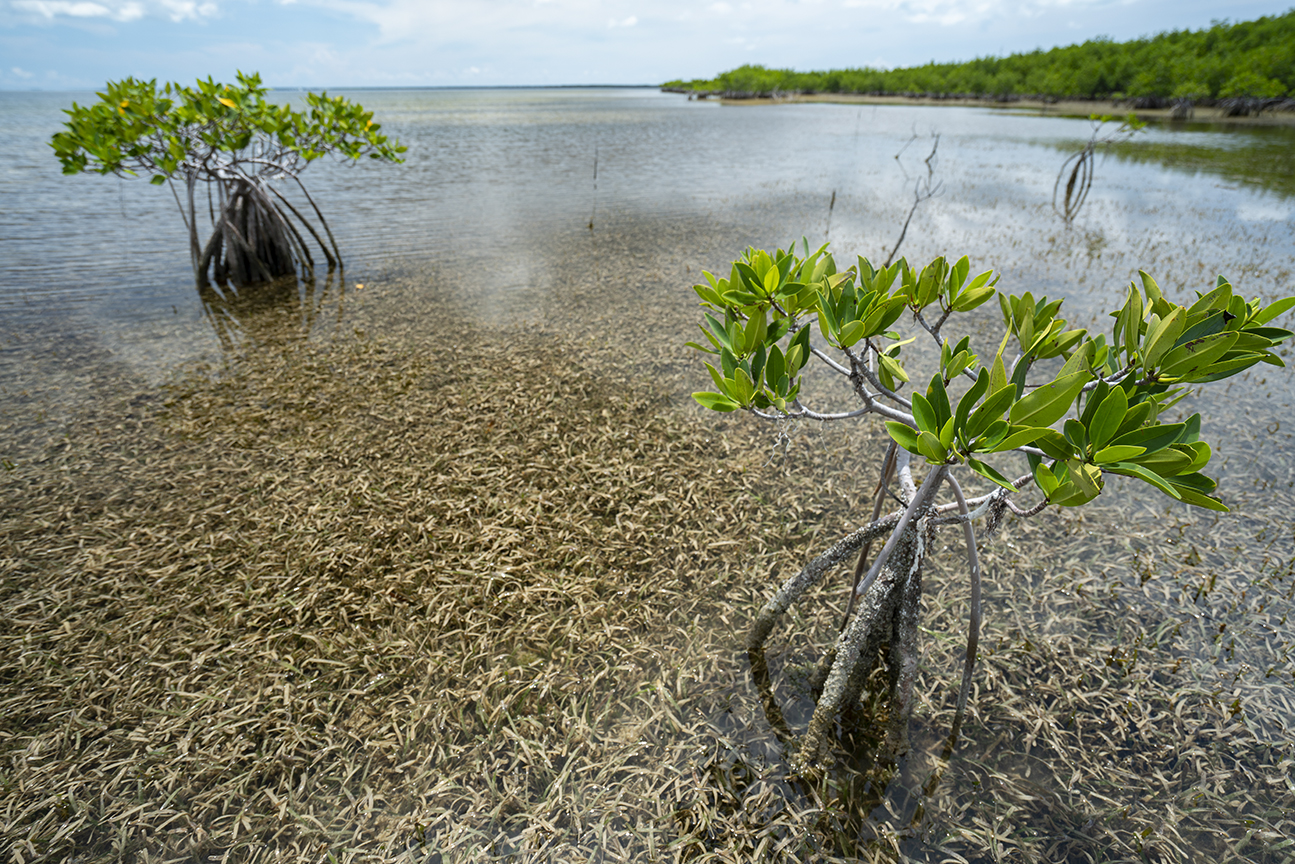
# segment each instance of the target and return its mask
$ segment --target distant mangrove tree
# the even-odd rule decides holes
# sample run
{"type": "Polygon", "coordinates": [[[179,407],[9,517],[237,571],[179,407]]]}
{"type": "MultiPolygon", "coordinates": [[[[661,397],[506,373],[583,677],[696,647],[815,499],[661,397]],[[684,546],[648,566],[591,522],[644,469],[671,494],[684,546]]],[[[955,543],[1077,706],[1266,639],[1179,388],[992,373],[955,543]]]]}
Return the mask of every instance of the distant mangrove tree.
{"type": "Polygon", "coordinates": [[[128,177],[147,176],[152,184],[169,184],[189,235],[190,256],[198,286],[258,283],[316,270],[307,232],[322,252],[330,272],[341,265],[341,254],[322,212],[301,182],[300,173],[312,162],[329,154],[351,161],[365,156],[398,163],[405,147],[381,134],[372,113],[342,97],[306,93],[304,111],[270,103],[259,75],[238,73],[236,86],[200,79],[193,87],[127,78],[118,82],[109,81],[95,103],[66,110],[69,119],[50,142],[65,174],[94,173],[128,177]],[[295,185],[316,217],[318,228],[274,184],[295,185]],[[205,209],[210,233],[204,243],[198,229],[205,209]]]}

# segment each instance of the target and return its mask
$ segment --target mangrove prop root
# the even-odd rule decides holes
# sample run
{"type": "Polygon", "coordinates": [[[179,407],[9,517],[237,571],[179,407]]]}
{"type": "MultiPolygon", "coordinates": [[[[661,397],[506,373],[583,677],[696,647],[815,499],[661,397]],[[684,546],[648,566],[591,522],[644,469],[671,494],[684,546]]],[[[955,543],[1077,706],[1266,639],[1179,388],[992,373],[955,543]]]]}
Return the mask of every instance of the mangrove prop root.
{"type": "MultiPolygon", "coordinates": [[[[859,699],[864,687],[880,661],[883,649],[894,637],[893,623],[898,602],[898,591],[892,590],[886,594],[884,607],[877,618],[877,622],[869,631],[865,640],[861,645],[859,657],[853,671],[847,679],[847,683],[840,705],[845,706],[853,704],[859,699]]],[[[835,650],[830,652],[832,659],[823,670],[823,680],[825,681],[835,657],[835,650]]]]}
{"type": "MultiPolygon", "coordinates": [[[[967,705],[978,646],[978,640],[981,623],[981,575],[975,535],[971,520],[967,518],[963,523],[968,562],[971,593],[971,608],[963,676],[958,695],[950,737],[950,747],[955,746],[967,705]]],[[[950,475],[949,483],[959,507],[959,511],[964,517],[968,515],[968,508],[963,491],[956,478],[950,475]]],[[[1002,506],[997,517],[1001,519],[1002,506]]],[[[998,524],[996,519],[992,524],[998,524]]]]}
{"type": "Polygon", "coordinates": [[[908,751],[908,727],[912,712],[913,694],[919,657],[919,623],[922,586],[921,573],[925,549],[933,545],[933,531],[925,520],[913,534],[917,546],[911,558],[911,567],[899,589],[898,607],[895,614],[890,664],[892,675],[891,699],[886,743],[882,754],[887,761],[897,759],[908,751]]]}
{"type": "Polygon", "coordinates": [[[759,653],[763,663],[763,646],[779,616],[801,597],[807,589],[818,583],[832,567],[859,549],[864,543],[869,542],[893,529],[901,519],[898,515],[892,515],[864,526],[843,538],[811,562],[795,576],[787,580],[761,610],[747,640],[747,649],[749,654],[759,653]]]}
{"type": "Polygon", "coordinates": [[[864,675],[870,672],[884,631],[891,645],[890,682],[892,724],[902,724],[899,734],[889,734],[889,750],[896,754],[904,747],[917,654],[917,619],[920,608],[920,565],[931,529],[932,499],[948,475],[948,465],[937,466],[928,473],[920,487],[907,494],[912,485],[909,460],[899,461],[899,475],[907,503],[903,513],[875,521],[839,541],[783,585],[761,611],[747,641],[748,654],[754,672],[767,683],[768,671],[763,646],[777,618],[832,566],[889,528],[889,538],[856,592],[864,598],[862,608],[836,642],[834,656],[802,745],[792,764],[793,772],[802,773],[817,761],[827,733],[841,707],[858,696],[864,675]]]}
{"type": "Polygon", "coordinates": [[[793,740],[794,736],[782,712],[772,688],[772,683],[763,649],[749,651],[748,657],[750,662],[751,672],[766,717],[778,741],[785,746],[793,740]]]}
{"type": "Polygon", "coordinates": [[[861,602],[859,611],[847,630],[837,638],[835,659],[799,750],[790,766],[795,773],[804,773],[818,760],[827,734],[844,702],[849,682],[860,658],[862,647],[878,624],[887,625],[892,621],[884,614],[890,607],[891,596],[911,568],[915,545],[912,536],[896,545],[883,575],[873,581],[861,602]]]}
{"type": "Polygon", "coordinates": [[[1068,227],[1078,214],[1084,203],[1092,186],[1094,158],[1094,148],[1091,142],[1084,149],[1068,158],[1063,165],[1054,188],[1053,207],[1062,217],[1068,227]],[[1062,178],[1066,178],[1067,169],[1071,169],[1065,187],[1061,208],[1057,208],[1057,196],[1062,178]]]}
{"type": "MultiPolygon", "coordinates": [[[[209,284],[210,279],[223,286],[228,280],[237,285],[266,281],[297,274],[298,268],[305,274],[314,274],[315,264],[310,245],[296,223],[300,224],[324,253],[330,273],[339,262],[331,232],[326,242],[307,218],[278,190],[266,183],[237,177],[214,182],[218,193],[218,204],[209,198],[213,220],[212,233],[204,246],[197,250],[194,263],[195,275],[200,286],[209,284]]],[[[329,228],[320,215],[321,223],[327,233],[329,228]]],[[[186,216],[186,225],[194,225],[186,216]]]]}
{"type": "MultiPolygon", "coordinates": [[[[886,452],[875,495],[871,521],[876,522],[880,517],[886,498],[887,491],[895,470],[897,454],[897,444],[892,441],[886,452]]],[[[860,581],[867,569],[872,540],[863,545],[854,571],[851,591],[839,630],[844,631],[852,614],[860,581]]]]}

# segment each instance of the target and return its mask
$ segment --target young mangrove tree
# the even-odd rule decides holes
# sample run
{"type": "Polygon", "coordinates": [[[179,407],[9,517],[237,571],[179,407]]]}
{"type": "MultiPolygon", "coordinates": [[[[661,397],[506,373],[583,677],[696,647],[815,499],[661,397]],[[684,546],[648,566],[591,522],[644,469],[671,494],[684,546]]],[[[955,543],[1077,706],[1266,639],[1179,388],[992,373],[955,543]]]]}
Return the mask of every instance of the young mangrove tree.
{"type": "Polygon", "coordinates": [[[261,282],[316,269],[310,238],[322,253],[330,271],[341,265],[341,255],[326,219],[300,179],[301,172],[312,162],[331,153],[352,161],[364,157],[399,162],[405,147],[381,134],[369,111],[343,98],[308,92],[304,112],[268,102],[259,75],[238,73],[236,86],[200,80],[192,87],[128,79],[108,83],[96,103],[85,107],[73,103],[64,128],[50,142],[66,174],[89,172],[127,177],[148,176],[153,184],[169,184],[186,225],[194,275],[200,285],[261,282]],[[314,222],[289,200],[277,183],[295,186],[314,215],[314,222]],[[204,211],[210,228],[205,240],[198,228],[204,211]]]}
{"type": "Polygon", "coordinates": [[[1101,494],[1108,474],[1137,478],[1178,502],[1225,512],[1212,480],[1203,474],[1213,450],[1200,436],[1200,414],[1172,421],[1167,412],[1197,385],[1229,378],[1258,363],[1284,365],[1271,347],[1293,335],[1268,323],[1295,304],[1291,297],[1266,305],[1237,296],[1224,277],[1187,306],[1171,301],[1145,271],[1128,287],[1109,336],[1070,328],[1058,314],[1063,301],[998,293],[992,271],[972,277],[966,256],[951,265],[942,257],[917,271],[904,260],[879,269],[863,258],[841,271],[825,246],[813,252],[747,250],[724,279],[710,274],[695,289],[704,307],[705,344],[688,343],[714,358],[707,365],[716,390],[693,394],[700,405],[718,411],[744,410],[767,420],[851,421],[876,416],[889,432],[888,450],[878,452],[879,478],[868,517],[781,585],[761,611],[747,642],[752,669],[774,729],[791,737],[771,690],[763,645],[780,616],[848,558],[856,561],[845,622],[810,680],[822,694],[792,764],[800,772],[817,762],[839,710],[852,702],[880,662],[889,676],[889,711],[882,758],[890,761],[905,751],[917,661],[922,571],[940,528],[960,530],[968,557],[971,603],[965,663],[950,742],[955,743],[970,690],[981,616],[977,543],[991,536],[1007,513],[1029,518],[1048,506],[1081,507],[1101,494]],[[982,355],[972,348],[970,336],[945,337],[951,319],[997,297],[1006,331],[994,352],[982,355]],[[839,381],[856,407],[840,411],[817,411],[802,388],[811,358],[839,381]],[[900,348],[915,338],[931,339],[938,350],[938,368],[911,390],[900,348]],[[993,492],[970,498],[961,486],[969,471],[993,483],[993,492]],[[895,327],[910,320],[916,336],[905,340],[895,327]],[[1038,499],[1018,504],[1016,499],[1030,487],[1038,499]]]}

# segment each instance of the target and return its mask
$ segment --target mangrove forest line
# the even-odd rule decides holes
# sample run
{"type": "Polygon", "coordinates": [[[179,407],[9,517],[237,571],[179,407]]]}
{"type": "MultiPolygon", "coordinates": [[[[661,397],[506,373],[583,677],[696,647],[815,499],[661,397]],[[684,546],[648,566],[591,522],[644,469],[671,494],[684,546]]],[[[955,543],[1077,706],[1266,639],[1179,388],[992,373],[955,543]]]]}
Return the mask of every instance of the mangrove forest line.
{"type": "Polygon", "coordinates": [[[1286,103],[1295,89],[1295,11],[1240,23],[1217,22],[1207,29],[1164,32],[1154,36],[1120,42],[1101,37],[1078,44],[999,57],[983,57],[966,62],[936,63],[890,70],[869,68],[800,72],[748,64],[708,80],[670,81],[664,89],[732,97],[824,93],[991,98],[1000,100],[1013,98],[1133,100],[1141,107],[1162,107],[1182,101],[1204,104],[1234,102],[1253,111],[1255,100],[1286,103]]]}

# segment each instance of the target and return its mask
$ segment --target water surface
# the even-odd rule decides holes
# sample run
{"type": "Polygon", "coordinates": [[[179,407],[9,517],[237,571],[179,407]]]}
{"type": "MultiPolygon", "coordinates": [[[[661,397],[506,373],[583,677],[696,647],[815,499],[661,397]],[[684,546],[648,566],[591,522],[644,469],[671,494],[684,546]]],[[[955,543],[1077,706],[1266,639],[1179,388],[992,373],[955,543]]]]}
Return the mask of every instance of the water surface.
{"type": "MultiPolygon", "coordinates": [[[[692,390],[706,386],[703,368],[679,346],[691,335],[692,280],[724,265],[746,245],[777,246],[800,237],[879,260],[891,250],[912,204],[914,181],[930,176],[941,192],[917,210],[902,250],[912,261],[966,253],[976,267],[1000,269],[1002,290],[1062,296],[1076,325],[1107,329],[1103,313],[1141,267],[1153,273],[1169,296],[1182,301],[1226,273],[1241,293],[1269,300],[1291,293],[1295,259],[1295,134],[1290,130],[1157,127],[1099,160],[1090,200],[1073,227],[1064,227],[1049,206],[1059,164],[1091,134],[1087,121],[969,108],[810,104],[732,108],[644,90],[348,91],[409,147],[405,164],[314,164],[305,177],[329,216],[346,258],[345,274],[277,302],[296,308],[303,338],[366,330],[414,345],[448,306],[500,331],[516,321],[616,344],[616,321],[627,314],[657,316],[656,342],[617,346],[644,369],[688,368],[692,390]]],[[[1017,616],[1000,652],[1082,636],[1105,650],[1154,637],[1156,650],[1175,652],[1200,693],[1236,710],[1253,741],[1281,746],[1295,723],[1291,580],[1295,471],[1288,431],[1295,427],[1291,373],[1265,366],[1195,399],[1217,448],[1221,492],[1236,513],[1223,518],[1195,513],[1130,483],[1081,514],[1058,515],[1043,528],[1011,531],[990,557],[1004,575],[1000,608],[1017,616]],[[1062,584],[1080,612],[1055,616],[1056,595],[1034,610],[1026,600],[1041,583],[1062,584]]],[[[60,107],[91,94],[0,93],[0,149],[8,155],[0,180],[0,455],[19,462],[35,458],[85,402],[108,390],[147,391],[195,360],[219,361],[230,345],[258,340],[256,310],[236,303],[205,303],[192,286],[182,222],[166,189],[111,177],[62,175],[46,143],[61,121],[60,107]]],[[[985,721],[977,739],[996,771],[1030,773],[1027,759],[985,721]]],[[[768,744],[770,735],[750,703],[734,736],[768,744]]],[[[987,306],[971,320],[977,335],[997,334],[996,311],[987,306]]],[[[849,494],[860,494],[873,478],[846,471],[849,494]]],[[[1032,779],[1056,795],[1067,783],[1058,776],[1032,779]]],[[[1017,830],[1036,824],[1018,814],[1017,830]]]]}

